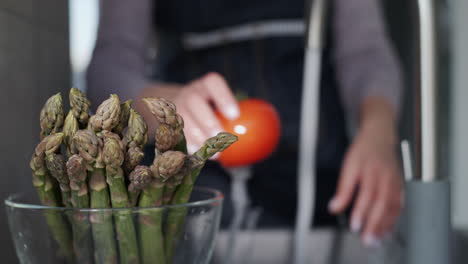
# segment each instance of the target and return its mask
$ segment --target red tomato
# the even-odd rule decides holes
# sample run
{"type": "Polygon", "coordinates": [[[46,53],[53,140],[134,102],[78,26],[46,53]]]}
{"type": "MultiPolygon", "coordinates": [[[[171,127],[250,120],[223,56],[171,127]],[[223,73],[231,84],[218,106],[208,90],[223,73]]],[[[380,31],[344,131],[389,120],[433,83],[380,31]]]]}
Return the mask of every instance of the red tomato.
{"type": "Polygon", "coordinates": [[[228,167],[248,166],[265,159],[274,151],[278,143],[280,135],[280,119],[278,114],[273,105],[263,100],[257,99],[247,99],[239,102],[240,116],[237,120],[229,120],[225,118],[219,113],[216,113],[225,131],[232,133],[238,136],[240,140],[221,153],[219,160],[223,166],[228,167]]]}

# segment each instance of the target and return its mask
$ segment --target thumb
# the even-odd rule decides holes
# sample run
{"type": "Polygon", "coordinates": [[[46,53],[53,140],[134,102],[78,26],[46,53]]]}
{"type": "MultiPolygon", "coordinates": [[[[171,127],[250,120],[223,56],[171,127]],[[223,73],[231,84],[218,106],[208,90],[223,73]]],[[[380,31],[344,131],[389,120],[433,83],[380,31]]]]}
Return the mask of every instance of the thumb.
{"type": "Polygon", "coordinates": [[[212,72],[214,73],[209,73],[200,79],[200,81],[205,89],[210,100],[214,103],[216,108],[222,113],[225,118],[232,120],[238,118],[240,113],[238,105],[235,97],[225,79],[219,74],[212,72]]]}

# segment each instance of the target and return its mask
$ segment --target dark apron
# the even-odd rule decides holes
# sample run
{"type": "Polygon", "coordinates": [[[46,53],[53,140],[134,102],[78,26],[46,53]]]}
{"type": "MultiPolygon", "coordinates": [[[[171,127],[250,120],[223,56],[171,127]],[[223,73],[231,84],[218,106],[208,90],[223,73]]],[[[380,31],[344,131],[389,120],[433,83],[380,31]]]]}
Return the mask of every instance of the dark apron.
{"type": "MultiPolygon", "coordinates": [[[[212,48],[194,51],[187,51],[182,48],[179,36],[187,32],[204,32],[235,25],[251,22],[275,19],[300,18],[304,17],[304,1],[278,0],[239,0],[235,1],[207,0],[199,1],[195,0],[157,1],[154,20],[158,38],[158,60],[155,64],[154,78],[161,81],[186,83],[211,71],[217,71],[225,77],[233,90],[246,92],[250,97],[256,97],[268,100],[278,109],[282,122],[282,137],[278,148],[272,157],[254,166],[254,174],[248,186],[253,205],[262,208],[263,212],[259,223],[260,227],[280,227],[293,226],[296,212],[297,180],[297,161],[304,52],[304,37],[275,37],[228,44],[212,48]]],[[[318,225],[334,224],[336,219],[328,214],[327,205],[335,190],[344,152],[348,144],[343,111],[337,88],[331,54],[333,47],[333,40],[328,36],[323,62],[320,103],[321,110],[317,165],[317,203],[314,223],[318,225]]],[[[230,178],[222,168],[214,162],[209,162],[196,184],[221,189],[226,196],[226,201],[221,225],[226,226],[232,217],[232,208],[230,202],[230,178]]]]}

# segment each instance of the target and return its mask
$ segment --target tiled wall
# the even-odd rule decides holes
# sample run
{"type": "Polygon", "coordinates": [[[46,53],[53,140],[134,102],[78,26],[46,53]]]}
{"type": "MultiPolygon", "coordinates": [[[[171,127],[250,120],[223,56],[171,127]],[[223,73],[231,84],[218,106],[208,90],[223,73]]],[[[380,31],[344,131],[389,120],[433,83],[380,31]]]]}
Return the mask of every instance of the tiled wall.
{"type": "MultiPolygon", "coordinates": [[[[68,18],[68,0],[0,0],[0,178],[0,199],[3,200],[8,194],[18,191],[33,191],[31,184],[31,175],[28,165],[32,150],[38,139],[38,113],[46,98],[50,95],[57,92],[65,92],[69,87],[70,78],[69,67],[68,18]]],[[[2,263],[17,263],[7,226],[5,210],[0,208],[0,258],[2,263]]]]}

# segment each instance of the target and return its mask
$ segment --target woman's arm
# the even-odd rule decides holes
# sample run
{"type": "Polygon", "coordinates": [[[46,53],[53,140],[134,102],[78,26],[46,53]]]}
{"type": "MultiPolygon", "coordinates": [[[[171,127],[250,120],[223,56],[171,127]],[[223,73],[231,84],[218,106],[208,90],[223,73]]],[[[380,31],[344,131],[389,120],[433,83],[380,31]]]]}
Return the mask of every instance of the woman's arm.
{"type": "Polygon", "coordinates": [[[100,21],[97,41],[92,60],[88,72],[89,95],[93,102],[101,102],[111,93],[117,93],[123,99],[135,99],[134,106],[143,116],[148,123],[150,131],[154,131],[155,122],[140,99],[144,97],[165,97],[175,102],[179,111],[185,120],[185,130],[189,148],[192,152],[202,145],[205,140],[220,131],[221,127],[209,103],[214,102],[218,109],[228,117],[235,118],[239,111],[234,97],[223,77],[217,74],[208,74],[188,84],[177,84],[153,83],[145,77],[145,56],[147,45],[147,40],[151,33],[151,20],[153,8],[150,0],[102,0],[100,21]]]}
{"type": "Polygon", "coordinates": [[[92,60],[88,69],[87,75],[88,87],[88,93],[93,102],[96,104],[106,99],[109,94],[116,93],[123,99],[128,99],[133,98],[145,87],[150,83],[146,76],[145,72],[146,62],[145,57],[147,50],[147,42],[151,32],[151,23],[152,7],[151,0],[101,0],[100,11],[100,19],[97,38],[92,60]]]}
{"type": "Polygon", "coordinates": [[[402,80],[399,62],[395,51],[387,34],[379,0],[335,0],[333,28],[334,46],[334,60],[341,93],[346,112],[350,114],[349,118],[359,123],[363,102],[367,99],[376,97],[385,100],[397,115],[399,111],[402,86],[402,80]]]}
{"type": "Polygon", "coordinates": [[[343,102],[349,119],[358,123],[357,133],[345,157],[335,198],[330,203],[330,210],[335,213],[341,212],[349,206],[354,195],[356,195],[351,217],[351,229],[357,232],[361,232],[364,243],[369,246],[377,246],[383,236],[392,230],[401,212],[403,192],[401,175],[396,150],[398,145],[397,124],[402,84],[400,71],[395,52],[392,48],[384,27],[383,17],[379,8],[378,0],[335,0],[335,17],[334,24],[335,52],[334,56],[343,102]]]}

